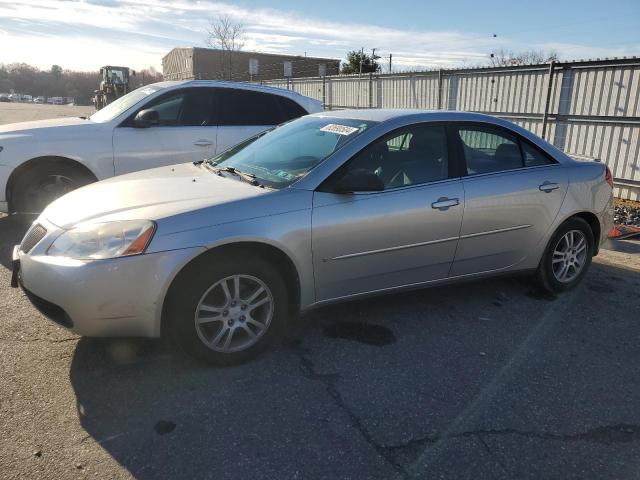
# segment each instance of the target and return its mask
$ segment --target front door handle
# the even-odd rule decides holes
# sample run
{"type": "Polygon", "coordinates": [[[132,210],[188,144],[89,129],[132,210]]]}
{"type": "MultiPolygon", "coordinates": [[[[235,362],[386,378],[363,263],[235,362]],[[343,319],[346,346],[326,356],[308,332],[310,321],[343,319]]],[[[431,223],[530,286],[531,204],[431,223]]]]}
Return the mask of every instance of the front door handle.
{"type": "Polygon", "coordinates": [[[553,183],[548,181],[545,181],[544,183],[539,186],[539,190],[548,193],[559,188],[559,186],[557,183],[553,183]]]}
{"type": "Polygon", "coordinates": [[[440,197],[437,201],[432,203],[431,206],[433,209],[437,209],[441,211],[447,210],[448,208],[459,205],[459,198],[454,198],[440,197]]]}
{"type": "Polygon", "coordinates": [[[196,146],[200,146],[204,147],[213,145],[213,142],[209,140],[203,139],[193,142],[195,143],[192,144],[196,146]]]}

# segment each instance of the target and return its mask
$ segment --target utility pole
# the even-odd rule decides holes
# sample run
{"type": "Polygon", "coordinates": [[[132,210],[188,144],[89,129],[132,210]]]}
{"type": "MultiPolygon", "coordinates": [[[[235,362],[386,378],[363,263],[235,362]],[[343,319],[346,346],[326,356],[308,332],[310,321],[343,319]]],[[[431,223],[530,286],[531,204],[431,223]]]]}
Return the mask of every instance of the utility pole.
{"type": "Polygon", "coordinates": [[[381,58],[382,57],[376,56],[375,51],[378,49],[376,48],[372,48],[372,52],[371,59],[373,65],[371,66],[375,65],[377,60],[381,58]]]}
{"type": "Polygon", "coordinates": [[[362,75],[362,66],[364,55],[364,49],[365,48],[361,47],[360,65],[359,66],[359,75],[362,75]]]}
{"type": "Polygon", "coordinates": [[[392,71],[392,55],[390,52],[389,57],[389,73],[393,72],[392,71]]]}

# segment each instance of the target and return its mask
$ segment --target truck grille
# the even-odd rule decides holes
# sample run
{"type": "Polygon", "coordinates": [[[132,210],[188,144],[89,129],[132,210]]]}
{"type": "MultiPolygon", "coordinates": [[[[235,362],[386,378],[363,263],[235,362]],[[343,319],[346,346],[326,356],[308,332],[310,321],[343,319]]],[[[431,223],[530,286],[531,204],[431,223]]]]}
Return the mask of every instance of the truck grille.
{"type": "Polygon", "coordinates": [[[29,230],[25,236],[21,244],[20,249],[25,253],[29,253],[36,244],[46,235],[47,231],[44,227],[39,224],[34,224],[29,230]]]}

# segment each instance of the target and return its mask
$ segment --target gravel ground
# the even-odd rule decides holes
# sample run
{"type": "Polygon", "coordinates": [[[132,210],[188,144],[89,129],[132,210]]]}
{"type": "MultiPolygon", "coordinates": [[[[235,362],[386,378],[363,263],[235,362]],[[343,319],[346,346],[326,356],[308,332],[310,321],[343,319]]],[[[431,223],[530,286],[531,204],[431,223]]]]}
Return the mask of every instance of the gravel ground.
{"type": "Polygon", "coordinates": [[[56,105],[40,104],[13,103],[0,103],[0,125],[11,123],[29,121],[59,117],[78,116],[88,116],[95,112],[95,108],[91,106],[56,105]]]}
{"type": "Polygon", "coordinates": [[[393,295],[329,307],[305,315],[301,327],[287,341],[255,361],[239,367],[219,369],[199,365],[160,340],[79,338],[46,321],[18,290],[9,288],[9,247],[19,240],[25,227],[16,218],[0,217],[0,422],[0,470],[2,478],[217,478],[448,478],[499,479],[637,478],[640,474],[640,387],[637,366],[640,362],[640,296],[640,247],[634,242],[616,242],[617,251],[603,250],[582,285],[568,294],[556,297],[539,293],[523,278],[505,278],[393,295]]]}

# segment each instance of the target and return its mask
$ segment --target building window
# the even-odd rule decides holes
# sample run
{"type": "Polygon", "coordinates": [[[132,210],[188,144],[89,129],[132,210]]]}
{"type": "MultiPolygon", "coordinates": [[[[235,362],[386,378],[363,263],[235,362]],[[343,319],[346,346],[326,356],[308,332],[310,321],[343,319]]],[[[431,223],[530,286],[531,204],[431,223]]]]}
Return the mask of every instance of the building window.
{"type": "Polygon", "coordinates": [[[250,59],[249,60],[249,74],[252,76],[257,76],[259,72],[259,63],[258,59],[252,58],[250,59]]]}
{"type": "Polygon", "coordinates": [[[327,68],[326,64],[319,64],[319,76],[322,77],[326,76],[326,72],[327,68]]]}
{"type": "Polygon", "coordinates": [[[292,62],[290,61],[285,61],[284,64],[284,76],[285,78],[292,77],[292,62]]]}

